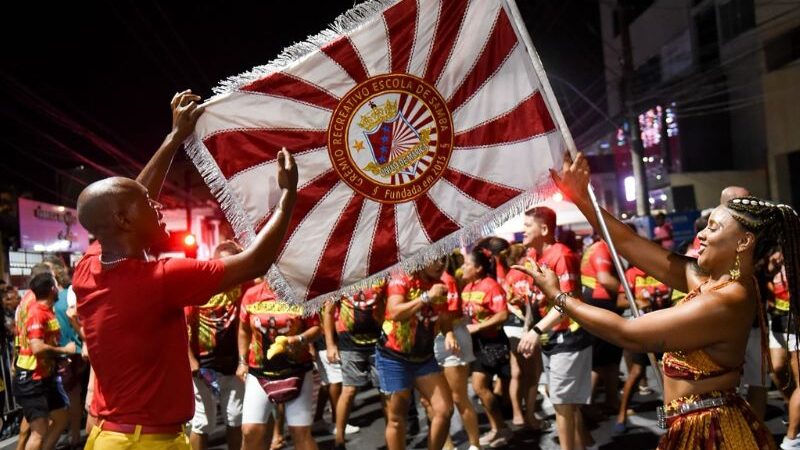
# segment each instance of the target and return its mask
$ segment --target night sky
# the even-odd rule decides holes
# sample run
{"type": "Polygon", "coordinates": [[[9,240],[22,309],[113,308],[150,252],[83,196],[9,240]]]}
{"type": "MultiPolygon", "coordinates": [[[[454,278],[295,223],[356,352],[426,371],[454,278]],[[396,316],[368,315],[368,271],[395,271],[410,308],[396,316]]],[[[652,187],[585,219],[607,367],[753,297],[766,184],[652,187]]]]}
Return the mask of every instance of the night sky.
{"type": "MultiPolygon", "coordinates": [[[[104,2],[18,2],[5,13],[0,30],[0,110],[1,188],[31,193],[36,200],[73,205],[81,186],[108,171],[132,177],[158,146],[170,127],[169,101],[174,93],[188,87],[206,98],[219,80],[269,61],[285,47],[317,32],[354,3],[350,1],[174,2],[111,0],[104,2]]],[[[548,73],[567,80],[604,108],[603,72],[597,1],[588,0],[517,0],[548,73]]],[[[562,82],[551,81],[574,135],[595,122],[596,116],[562,82]]],[[[169,180],[176,186],[186,186],[186,172],[194,173],[181,153],[169,180]]],[[[208,197],[198,176],[191,179],[193,196],[200,201],[208,197]]],[[[176,191],[166,191],[171,204],[179,205],[183,195],[176,191]]]]}

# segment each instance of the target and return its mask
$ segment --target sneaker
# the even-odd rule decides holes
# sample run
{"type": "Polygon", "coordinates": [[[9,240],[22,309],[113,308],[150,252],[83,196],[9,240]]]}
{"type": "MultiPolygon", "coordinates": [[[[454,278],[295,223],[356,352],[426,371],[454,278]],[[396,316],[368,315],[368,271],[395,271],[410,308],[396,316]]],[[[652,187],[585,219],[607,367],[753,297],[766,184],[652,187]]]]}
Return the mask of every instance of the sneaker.
{"type": "Polygon", "coordinates": [[[492,429],[480,436],[479,440],[479,444],[483,447],[488,446],[495,438],[497,434],[497,431],[492,429]]]}
{"type": "MultiPolygon", "coordinates": [[[[358,433],[360,431],[360,427],[348,424],[347,423],[345,430],[345,435],[349,435],[358,433]]],[[[336,428],[335,425],[332,429],[332,434],[336,435],[336,428]]]]}
{"type": "Polygon", "coordinates": [[[788,436],[785,436],[780,446],[781,449],[785,450],[789,450],[800,449],[800,434],[793,439],[788,438],[788,436]]]}
{"type": "Polygon", "coordinates": [[[645,396],[647,396],[652,394],[655,392],[648,386],[643,386],[639,385],[638,390],[640,395],[645,396]]]}
{"type": "Polygon", "coordinates": [[[507,446],[510,442],[513,437],[513,432],[508,428],[504,428],[496,433],[495,437],[488,445],[489,448],[498,448],[507,446]]]}
{"type": "Polygon", "coordinates": [[[618,422],[614,424],[612,431],[612,435],[621,435],[626,433],[627,431],[627,424],[623,422],[624,423],[620,423],[618,422]]]}

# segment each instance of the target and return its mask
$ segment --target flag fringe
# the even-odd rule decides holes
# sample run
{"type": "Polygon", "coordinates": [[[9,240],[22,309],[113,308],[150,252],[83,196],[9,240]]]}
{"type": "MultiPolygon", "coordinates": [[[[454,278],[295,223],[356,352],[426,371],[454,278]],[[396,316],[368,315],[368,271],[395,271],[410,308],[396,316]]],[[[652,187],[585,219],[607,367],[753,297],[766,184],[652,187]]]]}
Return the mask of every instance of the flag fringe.
{"type": "Polygon", "coordinates": [[[343,35],[351,32],[368,22],[373,18],[383,13],[384,10],[396,3],[397,0],[369,0],[354,7],[338,16],[329,26],[317,34],[309,36],[305,41],[299,42],[285,48],[275,59],[264,65],[257,66],[246,72],[226,78],[212,89],[215,95],[221,95],[238,90],[242,87],[273,73],[281,71],[343,35]]]}
{"type": "Polygon", "coordinates": [[[397,273],[410,273],[420,270],[435,260],[451,253],[455,249],[471,244],[488,235],[512,218],[543,202],[553,194],[557,189],[549,174],[545,172],[532,189],[523,193],[482,217],[474,223],[455,232],[419,251],[412,256],[382,271],[333,292],[304,301],[297,299],[291,286],[275,265],[270,269],[267,279],[276,296],[288,303],[302,306],[305,316],[316,314],[327,302],[336,302],[344,296],[350,296],[363,289],[369,288],[378,282],[385,281],[397,273]]]}

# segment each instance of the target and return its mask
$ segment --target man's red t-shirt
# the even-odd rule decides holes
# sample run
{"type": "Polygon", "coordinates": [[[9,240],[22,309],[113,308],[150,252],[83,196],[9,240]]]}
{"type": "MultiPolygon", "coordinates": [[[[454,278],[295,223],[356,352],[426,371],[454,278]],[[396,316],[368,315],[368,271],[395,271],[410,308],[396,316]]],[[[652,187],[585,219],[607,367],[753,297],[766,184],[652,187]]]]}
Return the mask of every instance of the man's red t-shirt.
{"type": "Polygon", "coordinates": [[[36,301],[35,296],[33,301],[28,304],[25,325],[25,333],[27,337],[23,346],[20,347],[17,359],[16,366],[33,372],[31,378],[38,381],[55,375],[55,357],[50,355],[35,357],[30,347],[30,339],[42,340],[45,344],[58,347],[60,336],[60,327],[52,307],[36,301]]]}
{"type": "Polygon", "coordinates": [[[605,241],[600,240],[594,243],[586,250],[581,261],[580,269],[582,286],[591,290],[591,299],[602,300],[611,300],[612,298],[598,280],[598,274],[604,272],[612,274],[615,273],[609,248],[605,241]]]}
{"type": "MultiPolygon", "coordinates": [[[[507,309],[505,292],[496,280],[490,277],[484,277],[483,279],[469,283],[464,288],[461,295],[464,312],[464,316],[468,318],[470,324],[481,324],[496,314],[507,309]]],[[[502,324],[492,329],[484,329],[478,333],[479,336],[489,339],[496,338],[499,334],[502,324]]]]}
{"type": "Polygon", "coordinates": [[[104,269],[100,261],[101,247],[95,242],[76,266],[73,278],[73,288],[78,300],[77,307],[84,329],[92,366],[97,378],[93,409],[101,419],[124,424],[155,425],[183,424],[193,417],[194,398],[188,358],[188,340],[184,311],[184,306],[204,303],[218,291],[225,267],[220,260],[204,261],[176,258],[147,261],[132,259],[123,260],[109,269],[104,269]]]}

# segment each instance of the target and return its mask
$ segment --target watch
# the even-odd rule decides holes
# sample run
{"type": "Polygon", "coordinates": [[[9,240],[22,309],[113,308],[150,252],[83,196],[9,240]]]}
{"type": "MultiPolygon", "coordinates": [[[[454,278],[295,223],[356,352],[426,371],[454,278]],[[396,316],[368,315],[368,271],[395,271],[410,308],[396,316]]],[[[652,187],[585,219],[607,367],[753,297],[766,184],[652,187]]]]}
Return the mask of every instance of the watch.
{"type": "Polygon", "coordinates": [[[539,325],[534,325],[531,329],[538,335],[542,335],[544,332],[537,326],[539,325]]]}

